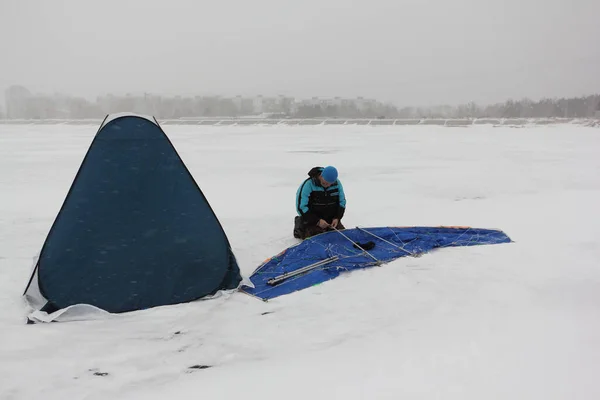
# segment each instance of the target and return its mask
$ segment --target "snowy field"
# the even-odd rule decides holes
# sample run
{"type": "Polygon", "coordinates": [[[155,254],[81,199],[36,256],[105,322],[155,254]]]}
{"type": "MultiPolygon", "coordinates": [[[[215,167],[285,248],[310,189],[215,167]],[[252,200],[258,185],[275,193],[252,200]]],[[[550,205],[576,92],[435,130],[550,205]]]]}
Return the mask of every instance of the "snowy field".
{"type": "Polygon", "coordinates": [[[230,240],[243,273],[248,276],[264,259],[297,242],[292,237],[295,191],[312,165],[336,165],[349,202],[344,225],[367,227],[395,225],[463,225],[504,230],[515,242],[510,244],[442,249],[417,258],[403,258],[379,268],[354,272],[312,288],[264,303],[239,292],[216,299],[115,316],[104,320],[25,325],[27,311],[20,297],[30,275],[32,264],[63,201],[98,126],[0,126],[0,399],[168,399],[172,398],[249,399],[600,399],[600,129],[566,125],[515,128],[482,126],[456,128],[430,126],[406,127],[323,126],[305,127],[216,127],[167,126],[163,127],[219,217],[230,240]]]}

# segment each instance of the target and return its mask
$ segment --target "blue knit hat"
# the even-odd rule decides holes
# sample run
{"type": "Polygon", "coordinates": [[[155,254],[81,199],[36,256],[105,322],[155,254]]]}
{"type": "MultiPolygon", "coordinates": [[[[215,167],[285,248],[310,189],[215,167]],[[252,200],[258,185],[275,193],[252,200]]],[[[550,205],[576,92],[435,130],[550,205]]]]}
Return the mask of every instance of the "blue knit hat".
{"type": "Polygon", "coordinates": [[[332,166],[328,166],[323,169],[323,170],[321,174],[322,178],[327,182],[330,183],[335,183],[338,177],[338,172],[336,168],[332,166]]]}

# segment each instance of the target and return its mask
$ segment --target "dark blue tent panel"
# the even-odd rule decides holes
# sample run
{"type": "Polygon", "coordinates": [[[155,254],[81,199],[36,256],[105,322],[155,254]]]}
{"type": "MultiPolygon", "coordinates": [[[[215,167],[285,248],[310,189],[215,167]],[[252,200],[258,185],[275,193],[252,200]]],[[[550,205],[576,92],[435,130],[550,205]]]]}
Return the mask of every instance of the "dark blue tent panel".
{"type": "Polygon", "coordinates": [[[191,301],[213,294],[219,290],[236,288],[241,279],[238,266],[222,227],[206,199],[169,140],[156,121],[137,116],[122,116],[104,124],[94,138],[60,211],[44,243],[36,270],[40,293],[49,301],[45,308],[48,312],[78,304],[90,304],[107,311],[117,313],[191,301]]]}
{"type": "Polygon", "coordinates": [[[437,248],[504,243],[511,242],[510,238],[501,231],[463,227],[380,227],[376,228],[357,228],[328,232],[309,238],[269,259],[254,272],[250,278],[255,287],[242,286],[242,291],[265,300],[273,298],[309,287],[337,277],[341,272],[373,266],[406,256],[417,256],[437,248]],[[299,271],[308,266],[308,271],[294,275],[295,271],[299,271]]]}

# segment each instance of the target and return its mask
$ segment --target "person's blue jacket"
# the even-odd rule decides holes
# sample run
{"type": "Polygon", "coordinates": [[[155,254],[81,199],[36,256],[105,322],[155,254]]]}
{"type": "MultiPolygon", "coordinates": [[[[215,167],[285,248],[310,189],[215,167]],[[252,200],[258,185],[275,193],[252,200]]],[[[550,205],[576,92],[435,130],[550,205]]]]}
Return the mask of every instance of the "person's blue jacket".
{"type": "Polygon", "coordinates": [[[296,211],[304,220],[307,224],[316,224],[320,218],[330,222],[334,219],[340,219],[344,216],[346,205],[346,200],[344,190],[342,184],[338,178],[331,186],[326,188],[321,185],[318,178],[324,168],[321,167],[314,167],[308,172],[309,177],[299,187],[296,194],[296,211]]]}

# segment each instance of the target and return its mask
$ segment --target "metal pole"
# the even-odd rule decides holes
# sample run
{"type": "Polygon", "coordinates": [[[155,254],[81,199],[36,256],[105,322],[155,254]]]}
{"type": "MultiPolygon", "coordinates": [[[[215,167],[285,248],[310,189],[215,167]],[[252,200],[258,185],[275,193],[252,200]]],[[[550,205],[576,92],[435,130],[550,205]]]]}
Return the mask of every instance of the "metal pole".
{"type": "Polygon", "coordinates": [[[376,235],[361,228],[357,226],[356,228],[359,230],[375,237],[382,241],[403,251],[414,257],[417,257],[418,255],[408,250],[403,247],[388,241],[376,235]]]}
{"type": "Polygon", "coordinates": [[[380,265],[382,262],[375,257],[357,243],[353,241],[349,238],[343,233],[341,231],[334,227],[332,227],[333,229],[339,233],[356,246],[364,252],[374,260],[376,261],[377,265],[380,265]]]}
{"type": "Polygon", "coordinates": [[[267,281],[267,285],[268,284],[272,286],[284,280],[289,278],[303,273],[327,264],[337,260],[340,258],[337,256],[333,256],[315,263],[308,265],[297,270],[280,275],[267,281]]]}

